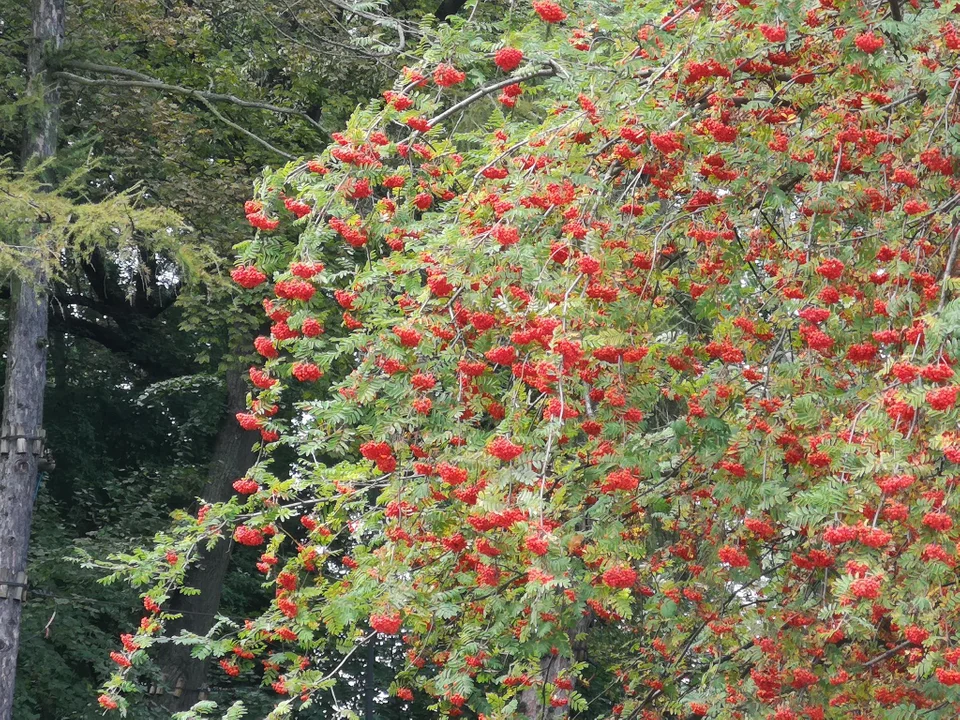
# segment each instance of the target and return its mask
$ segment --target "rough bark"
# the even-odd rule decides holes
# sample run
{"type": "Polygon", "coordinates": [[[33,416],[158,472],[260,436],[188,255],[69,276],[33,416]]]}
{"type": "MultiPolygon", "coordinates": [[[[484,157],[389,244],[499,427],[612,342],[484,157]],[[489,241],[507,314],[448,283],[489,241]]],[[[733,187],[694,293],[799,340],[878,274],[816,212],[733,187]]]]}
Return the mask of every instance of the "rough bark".
{"type": "MultiPolygon", "coordinates": [[[[40,450],[39,439],[43,416],[43,400],[46,381],[47,329],[47,298],[43,268],[26,264],[14,279],[11,288],[6,374],[0,434],[7,442],[0,441],[0,720],[11,719],[19,642],[21,611],[31,524],[40,450]]],[[[27,66],[28,83],[27,94],[36,102],[30,103],[23,144],[23,166],[35,165],[51,157],[56,150],[59,119],[59,91],[47,70],[49,59],[62,45],[64,30],[64,0],[33,0],[32,29],[27,66]]],[[[36,242],[40,235],[38,226],[24,242],[36,242]]]]}
{"type": "Polygon", "coordinates": [[[587,631],[594,621],[592,613],[581,618],[570,634],[572,657],[560,655],[549,655],[541,659],[540,681],[521,692],[520,703],[522,712],[530,720],[552,720],[566,716],[568,707],[553,707],[550,702],[551,697],[546,688],[547,684],[553,683],[559,676],[564,675],[574,662],[580,662],[586,658],[586,644],[577,637],[587,631]]]}
{"type": "MultiPolygon", "coordinates": [[[[232,483],[249,469],[255,458],[252,447],[257,437],[257,433],[240,430],[234,414],[245,409],[246,385],[238,369],[226,373],[227,391],[226,415],[216,438],[210,465],[208,481],[201,495],[205,501],[214,502],[226,501],[233,494],[232,483]]],[[[212,627],[220,602],[224,578],[229,565],[232,542],[225,538],[211,550],[203,552],[199,561],[188,573],[186,585],[200,590],[200,594],[192,596],[178,595],[170,603],[170,612],[183,613],[183,618],[170,627],[175,636],[180,630],[203,635],[212,627]]],[[[209,662],[192,658],[189,646],[170,644],[160,660],[166,691],[162,701],[173,713],[185,710],[203,698],[209,662]]]]}

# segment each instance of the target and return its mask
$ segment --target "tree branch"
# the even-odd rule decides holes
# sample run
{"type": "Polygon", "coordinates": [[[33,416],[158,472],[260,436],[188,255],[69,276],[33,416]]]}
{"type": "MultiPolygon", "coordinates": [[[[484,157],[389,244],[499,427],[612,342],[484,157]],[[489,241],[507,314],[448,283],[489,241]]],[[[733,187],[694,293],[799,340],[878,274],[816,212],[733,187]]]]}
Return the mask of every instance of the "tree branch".
{"type": "Polygon", "coordinates": [[[213,105],[210,101],[200,95],[196,95],[197,99],[206,106],[209,111],[222,122],[237,131],[253,140],[269,150],[289,160],[293,160],[295,156],[287,153],[274,146],[266,140],[230,120],[221,114],[213,105]]]}
{"type": "MultiPolygon", "coordinates": [[[[220,102],[227,102],[241,107],[267,110],[273,112],[296,116],[305,120],[322,132],[328,132],[325,128],[306,113],[297,109],[279,106],[269,103],[241,99],[231,94],[218,93],[203,91],[163,82],[157,79],[139,72],[125,68],[77,61],[66,64],[72,68],[105,74],[131,78],[145,84],[140,86],[192,96],[201,96],[211,101],[220,102]]],[[[118,81],[102,80],[95,80],[99,84],[106,84],[115,85],[118,81]]],[[[82,77],[67,73],[69,79],[76,81],[82,77]]],[[[90,82],[91,78],[82,78],[90,82]]]]}
{"type": "Polygon", "coordinates": [[[543,69],[520,77],[511,77],[480,89],[460,102],[459,102],[428,121],[431,126],[435,125],[487,95],[510,85],[516,84],[539,77],[549,77],[557,74],[557,66],[551,63],[543,69]]]}
{"type": "Polygon", "coordinates": [[[913,645],[912,641],[906,640],[896,646],[888,650],[880,655],[869,660],[862,665],[860,669],[868,669],[874,665],[887,659],[892,656],[913,645]]]}
{"type": "MultiPolygon", "coordinates": [[[[219,120],[230,127],[245,135],[269,150],[289,160],[294,158],[294,156],[281,150],[259,136],[228,119],[219,112],[215,108],[207,97],[210,93],[172,86],[160,82],[133,80],[96,79],[80,76],[64,71],[56,72],[57,77],[76,83],[93,86],[139,87],[179,93],[198,100],[219,120]]],[[[300,114],[296,111],[288,111],[292,113],[300,114]]]]}
{"type": "Polygon", "coordinates": [[[120,330],[116,330],[78,316],[69,312],[58,312],[51,304],[49,316],[52,325],[76,337],[81,337],[94,342],[111,352],[126,359],[130,363],[140,368],[154,379],[162,379],[177,376],[182,368],[163,355],[157,352],[155,348],[138,341],[120,330]]]}
{"type": "Polygon", "coordinates": [[[399,38],[397,47],[392,49],[387,55],[400,54],[405,48],[406,44],[406,36],[401,22],[395,18],[378,16],[355,8],[340,0],[326,0],[327,2],[345,11],[367,19],[377,24],[389,26],[394,28],[398,34],[399,38]]]}
{"type": "Polygon", "coordinates": [[[260,109],[278,113],[300,117],[322,132],[327,132],[325,128],[303,111],[262,102],[244,100],[233,95],[203,91],[167,83],[138,72],[124,68],[83,62],[72,62],[67,65],[76,69],[129,78],[132,80],[119,80],[107,78],[91,78],[64,71],[56,73],[58,77],[81,84],[99,86],[140,87],[174,93],[215,102],[227,102],[241,107],[260,109]]]}

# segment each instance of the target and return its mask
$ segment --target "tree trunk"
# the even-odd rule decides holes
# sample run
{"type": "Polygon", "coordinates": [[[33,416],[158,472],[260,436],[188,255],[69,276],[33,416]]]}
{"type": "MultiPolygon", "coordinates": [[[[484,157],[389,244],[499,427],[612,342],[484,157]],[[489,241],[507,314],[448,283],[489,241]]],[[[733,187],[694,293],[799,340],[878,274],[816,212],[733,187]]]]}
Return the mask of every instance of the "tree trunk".
{"type": "MultiPolygon", "coordinates": [[[[530,720],[553,720],[567,715],[569,709],[565,707],[553,707],[550,702],[551,698],[546,691],[546,685],[553,682],[570,668],[574,661],[579,662],[586,658],[586,644],[577,637],[587,631],[593,622],[593,614],[589,613],[581,618],[569,635],[571,644],[572,658],[561,655],[549,655],[541,659],[540,681],[522,692],[520,698],[521,711],[530,720]]],[[[561,696],[567,696],[568,692],[561,692],[561,696]]]]}
{"type": "MultiPolygon", "coordinates": [[[[20,631],[21,606],[26,578],[26,566],[41,443],[40,438],[46,380],[47,312],[46,277],[38,261],[26,265],[13,280],[11,291],[7,356],[0,444],[0,720],[11,719],[20,631]]],[[[27,93],[35,102],[29,105],[23,148],[24,167],[49,159],[56,150],[59,119],[59,90],[47,70],[48,60],[62,45],[64,29],[64,0],[34,0],[32,12],[32,31],[27,64],[27,93]]],[[[23,244],[35,241],[39,233],[35,227],[23,244]]]]}
{"type": "Polygon", "coordinates": [[[374,720],[374,693],[376,692],[375,683],[376,643],[376,635],[367,642],[367,658],[365,671],[364,692],[364,720],[374,720]]]}
{"type": "MultiPolygon", "coordinates": [[[[245,409],[247,388],[238,368],[226,372],[227,392],[227,412],[216,439],[210,466],[208,481],[202,492],[202,499],[211,502],[227,501],[233,493],[232,483],[249,469],[255,459],[252,449],[258,433],[241,430],[234,415],[245,409]]],[[[186,585],[200,590],[200,594],[192,596],[178,595],[171,601],[170,612],[183,613],[183,618],[170,626],[172,636],[184,631],[202,635],[212,627],[220,602],[224,578],[229,565],[232,541],[224,538],[211,550],[202,552],[198,563],[187,572],[186,585]]],[[[168,693],[163,702],[172,712],[179,712],[187,709],[203,698],[209,662],[190,657],[191,646],[169,644],[160,662],[168,693]]]]}

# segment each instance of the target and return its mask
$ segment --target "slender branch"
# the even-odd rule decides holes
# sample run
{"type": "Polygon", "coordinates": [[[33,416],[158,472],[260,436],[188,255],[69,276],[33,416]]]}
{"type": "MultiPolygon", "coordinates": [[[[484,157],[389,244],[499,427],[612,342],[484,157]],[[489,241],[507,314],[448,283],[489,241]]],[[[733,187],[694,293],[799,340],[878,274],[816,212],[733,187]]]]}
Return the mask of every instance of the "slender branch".
{"type": "Polygon", "coordinates": [[[896,646],[877,656],[869,660],[862,665],[860,669],[867,669],[878,663],[883,661],[914,644],[910,640],[905,640],[896,646]]]}
{"type": "Polygon", "coordinates": [[[947,294],[949,282],[953,275],[953,269],[957,254],[958,248],[958,240],[960,240],[960,228],[955,226],[953,230],[953,236],[950,247],[948,256],[941,281],[941,291],[938,308],[938,312],[943,310],[946,303],[947,294]]]}
{"type": "Polygon", "coordinates": [[[215,108],[211,102],[202,96],[196,95],[197,99],[206,106],[209,111],[218,119],[225,124],[258,143],[267,149],[289,160],[293,160],[296,157],[281,150],[259,136],[225,117],[215,108]]]}
{"type": "MultiPolygon", "coordinates": [[[[218,120],[253,140],[267,149],[289,160],[295,157],[273,145],[268,141],[225,117],[213,105],[208,96],[212,94],[157,82],[151,82],[135,80],[126,81],[122,80],[94,79],[84,77],[61,71],[55,75],[66,80],[86,85],[101,86],[105,85],[123,87],[142,87],[179,93],[195,99],[202,103],[218,120]]],[[[301,114],[297,111],[286,110],[292,114],[301,114]]],[[[251,103],[249,107],[265,106],[251,103]]],[[[276,109],[270,106],[266,109],[276,109]]]]}
{"type": "Polygon", "coordinates": [[[881,111],[889,111],[901,105],[909,103],[915,100],[919,100],[922,104],[927,101],[927,95],[926,91],[922,89],[909,94],[903,98],[889,103],[878,109],[881,111]]]}
{"type": "Polygon", "coordinates": [[[428,121],[431,126],[435,125],[487,95],[510,85],[516,84],[539,77],[549,77],[557,74],[557,69],[555,65],[551,64],[543,69],[523,76],[508,78],[488,86],[481,88],[471,95],[428,121]]]}
{"type": "Polygon", "coordinates": [[[303,111],[262,102],[245,100],[230,94],[217,93],[198,90],[182,86],[166,83],[133,70],[119,67],[82,62],[69,63],[69,67],[94,72],[132,78],[132,80],[119,80],[107,78],[90,78],[63,71],[56,73],[58,77],[81,84],[99,86],[139,87],[201,98],[216,102],[227,102],[241,107],[267,110],[273,112],[300,117],[321,131],[326,132],[325,128],[303,111]]]}

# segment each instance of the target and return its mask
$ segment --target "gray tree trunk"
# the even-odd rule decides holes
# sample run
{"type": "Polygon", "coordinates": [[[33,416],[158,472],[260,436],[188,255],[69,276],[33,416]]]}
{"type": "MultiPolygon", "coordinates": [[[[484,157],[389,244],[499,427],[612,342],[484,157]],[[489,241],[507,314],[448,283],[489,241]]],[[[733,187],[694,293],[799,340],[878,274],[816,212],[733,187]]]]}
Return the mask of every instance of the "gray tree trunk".
{"type": "MultiPolygon", "coordinates": [[[[232,485],[235,480],[243,476],[256,459],[251,447],[258,438],[257,432],[242,431],[235,418],[236,413],[245,410],[247,387],[238,369],[226,372],[227,392],[226,415],[217,435],[211,460],[208,481],[202,492],[202,498],[209,502],[227,501],[234,492],[232,485]]],[[[177,595],[169,605],[170,612],[183,613],[183,617],[170,627],[171,635],[184,631],[203,635],[212,627],[220,602],[224,579],[229,565],[232,541],[225,538],[211,550],[202,552],[200,560],[187,574],[186,585],[200,590],[200,595],[177,595]]],[[[160,660],[167,693],[163,699],[164,705],[173,712],[184,711],[202,699],[207,677],[208,662],[190,657],[191,646],[169,644],[160,660]]]]}
{"type": "MultiPolygon", "coordinates": [[[[0,720],[11,720],[20,630],[21,608],[40,450],[40,436],[46,378],[47,330],[48,317],[45,273],[38,263],[23,268],[12,281],[9,317],[9,328],[0,445],[0,720]]],[[[35,101],[29,105],[23,147],[23,165],[29,167],[50,158],[56,151],[59,120],[59,90],[48,69],[49,60],[63,44],[65,0],[34,0],[32,10],[32,30],[27,63],[27,94],[35,101]]],[[[39,227],[35,227],[23,244],[38,240],[39,227]]]]}
{"type": "MultiPolygon", "coordinates": [[[[540,682],[524,690],[520,696],[520,709],[528,720],[554,720],[569,715],[569,708],[565,707],[554,708],[550,702],[551,696],[547,691],[546,686],[553,683],[559,676],[564,675],[574,662],[584,661],[587,654],[586,643],[577,637],[589,629],[593,622],[593,614],[590,613],[579,620],[569,635],[573,658],[559,654],[555,656],[549,655],[542,658],[540,664],[540,682]]],[[[568,696],[569,692],[561,691],[560,696],[568,696]]]]}

